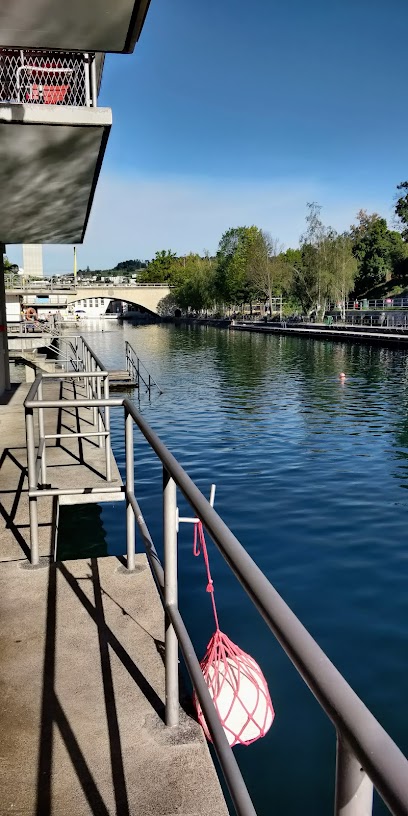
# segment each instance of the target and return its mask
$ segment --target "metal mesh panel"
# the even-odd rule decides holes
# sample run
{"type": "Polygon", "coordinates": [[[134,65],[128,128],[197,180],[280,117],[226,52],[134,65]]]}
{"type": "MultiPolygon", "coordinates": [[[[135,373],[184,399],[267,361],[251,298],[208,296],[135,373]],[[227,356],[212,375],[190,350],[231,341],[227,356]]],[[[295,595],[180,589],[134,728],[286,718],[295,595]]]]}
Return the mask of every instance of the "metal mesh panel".
{"type": "Polygon", "coordinates": [[[86,55],[78,53],[48,52],[29,50],[0,49],[0,102],[84,106],[91,104],[91,72],[90,68],[93,55],[86,55]]]}

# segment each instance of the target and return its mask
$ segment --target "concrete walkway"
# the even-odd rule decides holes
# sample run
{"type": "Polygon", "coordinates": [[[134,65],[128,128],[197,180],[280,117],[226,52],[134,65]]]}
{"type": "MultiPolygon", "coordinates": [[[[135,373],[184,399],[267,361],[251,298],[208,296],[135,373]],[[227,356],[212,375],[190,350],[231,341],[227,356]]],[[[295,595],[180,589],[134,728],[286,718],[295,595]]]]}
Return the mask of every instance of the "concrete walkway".
{"type": "Polygon", "coordinates": [[[233,322],[229,327],[230,331],[252,332],[265,334],[308,337],[312,339],[320,339],[347,342],[359,342],[375,344],[406,347],[408,343],[408,333],[401,329],[380,329],[360,327],[326,327],[322,325],[310,326],[273,323],[265,324],[257,323],[233,322]]]}
{"type": "MultiPolygon", "coordinates": [[[[29,386],[21,385],[6,405],[0,406],[0,440],[3,445],[0,472],[0,505],[3,519],[0,531],[0,771],[0,815],[39,816],[204,816],[227,816],[227,808],[202,730],[195,721],[191,709],[182,710],[181,725],[175,730],[164,726],[164,614],[145,555],[136,556],[136,570],[129,574],[120,558],[113,557],[53,563],[44,556],[38,568],[28,565],[29,538],[23,401],[29,386]]],[[[63,443],[46,452],[51,484],[88,484],[93,478],[96,499],[98,485],[105,483],[103,455],[93,441],[63,443]]],[[[41,516],[40,549],[42,556],[52,553],[55,534],[55,509],[52,499],[42,498],[38,505],[41,516]]],[[[88,414],[70,409],[59,414],[50,410],[45,429],[89,423],[88,414]]],[[[113,473],[116,484],[122,484],[115,463],[113,473]]],[[[57,383],[50,383],[44,396],[50,396],[57,383]]],[[[73,384],[64,386],[70,398],[73,384]]]]}
{"type": "Polygon", "coordinates": [[[163,613],[145,556],[137,557],[137,571],[129,576],[117,558],[67,562],[33,570],[25,568],[21,563],[11,562],[0,564],[0,613],[3,624],[0,639],[0,719],[1,743],[0,814],[86,816],[90,814],[125,816],[203,816],[225,816],[227,809],[200,726],[184,712],[180,728],[168,730],[164,724],[163,613]]]}

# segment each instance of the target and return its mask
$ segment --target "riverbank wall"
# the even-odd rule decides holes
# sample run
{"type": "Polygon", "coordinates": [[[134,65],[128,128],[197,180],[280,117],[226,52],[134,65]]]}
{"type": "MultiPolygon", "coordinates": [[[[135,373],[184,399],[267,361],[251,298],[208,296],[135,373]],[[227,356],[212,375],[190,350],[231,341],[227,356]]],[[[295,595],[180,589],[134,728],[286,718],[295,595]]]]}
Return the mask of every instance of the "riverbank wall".
{"type": "Polygon", "coordinates": [[[242,322],[238,323],[233,321],[229,327],[230,331],[242,331],[266,334],[285,335],[292,335],[307,338],[328,340],[344,342],[359,342],[384,345],[408,347],[408,330],[400,327],[394,328],[355,326],[329,326],[322,324],[316,324],[264,323],[248,323],[242,322]]]}

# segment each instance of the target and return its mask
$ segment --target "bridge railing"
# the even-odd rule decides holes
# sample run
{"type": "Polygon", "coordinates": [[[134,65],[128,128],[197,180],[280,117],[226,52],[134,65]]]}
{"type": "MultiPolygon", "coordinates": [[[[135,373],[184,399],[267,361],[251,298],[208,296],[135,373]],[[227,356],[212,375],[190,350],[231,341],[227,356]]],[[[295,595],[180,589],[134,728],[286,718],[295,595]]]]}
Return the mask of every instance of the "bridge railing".
{"type": "MultiPolygon", "coordinates": [[[[87,488],[54,488],[46,484],[44,410],[88,408],[92,411],[105,409],[104,431],[97,429],[96,435],[110,441],[109,410],[118,408],[124,410],[127,564],[129,571],[135,568],[135,530],[137,526],[161,595],[168,621],[165,636],[166,725],[176,728],[179,720],[178,651],[180,647],[207,724],[236,812],[240,816],[255,816],[254,807],[206,686],[196,654],[178,606],[177,561],[177,489],[181,492],[223,556],[233,573],[335,727],[337,738],[335,816],[367,816],[372,813],[373,785],[392,813],[401,816],[408,815],[408,761],[297,618],[225,523],[129,399],[111,399],[107,392],[101,397],[101,381],[108,390],[107,373],[84,339],[77,347],[73,341],[74,359],[73,371],[64,373],[61,378],[86,378],[89,394],[85,399],[52,400],[43,398],[43,382],[57,375],[38,375],[25,401],[31,546],[31,562],[36,565],[39,559],[37,501],[45,496],[74,495],[90,492],[87,488]],[[135,495],[135,464],[134,431],[136,426],[162,464],[163,522],[163,543],[164,561],[162,565],[135,495]],[[35,447],[34,412],[38,413],[39,445],[35,447]]],[[[112,492],[108,470],[106,491],[112,492]]]]}
{"type": "Polygon", "coordinates": [[[119,282],[85,281],[79,280],[77,284],[71,283],[62,284],[45,278],[40,281],[31,282],[16,280],[11,276],[5,275],[5,285],[6,291],[27,292],[34,294],[38,294],[42,292],[75,292],[79,289],[84,289],[101,288],[105,289],[118,288],[162,288],[169,289],[174,288],[167,283],[138,283],[134,281],[119,282]]]}

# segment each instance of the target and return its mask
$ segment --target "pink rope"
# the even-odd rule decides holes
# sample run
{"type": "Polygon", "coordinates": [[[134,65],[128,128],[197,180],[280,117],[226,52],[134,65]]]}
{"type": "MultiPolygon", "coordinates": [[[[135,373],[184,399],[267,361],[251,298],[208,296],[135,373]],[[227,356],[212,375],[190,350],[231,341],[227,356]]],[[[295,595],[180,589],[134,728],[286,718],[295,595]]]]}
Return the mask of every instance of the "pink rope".
{"type": "Polygon", "coordinates": [[[211,594],[212,605],[213,609],[214,618],[216,626],[216,630],[219,631],[219,625],[217,612],[214,595],[214,586],[210,570],[208,554],[205,539],[202,522],[200,521],[194,524],[194,529],[193,552],[194,556],[199,556],[202,552],[204,560],[207,574],[207,584],[206,591],[211,594]]]}
{"type": "MultiPolygon", "coordinates": [[[[235,644],[220,630],[214,595],[214,587],[211,575],[208,555],[202,523],[200,521],[194,525],[193,552],[195,556],[203,555],[207,576],[207,590],[211,595],[216,630],[208,644],[206,653],[200,665],[220,720],[228,739],[230,745],[240,744],[248,745],[265,735],[272,723],[275,715],[266,680],[260,668],[254,659],[235,644]],[[229,719],[236,705],[242,707],[239,711],[243,723],[238,733],[234,732],[229,723],[229,719]],[[251,684],[256,692],[250,708],[244,701],[241,688],[243,680],[247,686],[251,684]],[[232,697],[227,710],[220,711],[219,700],[223,690],[232,697]],[[254,736],[249,739],[244,737],[244,731],[251,725],[254,730],[254,736]]],[[[211,739],[199,702],[194,693],[195,704],[200,722],[208,739],[211,739]]]]}

